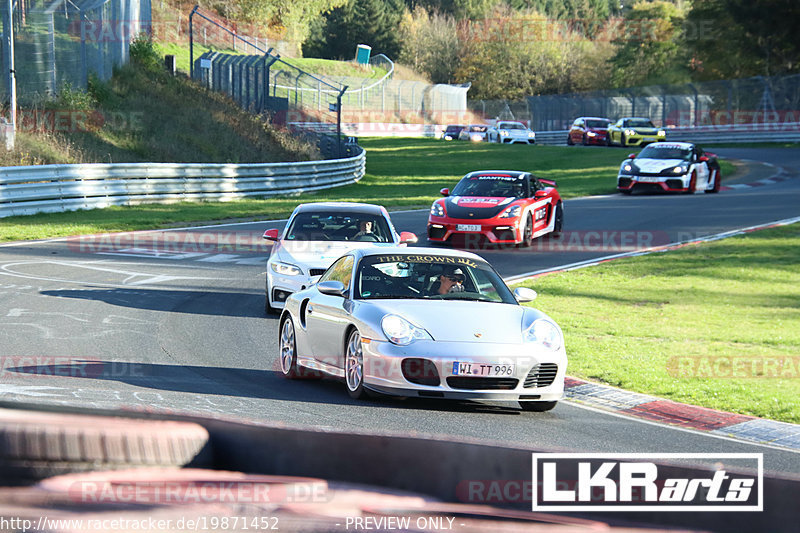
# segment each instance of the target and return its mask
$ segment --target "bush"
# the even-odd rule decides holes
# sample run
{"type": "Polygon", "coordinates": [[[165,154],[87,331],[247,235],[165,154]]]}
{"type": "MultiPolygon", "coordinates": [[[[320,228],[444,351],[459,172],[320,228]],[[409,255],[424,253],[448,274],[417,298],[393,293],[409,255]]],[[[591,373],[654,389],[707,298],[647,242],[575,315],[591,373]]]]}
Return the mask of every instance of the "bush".
{"type": "Polygon", "coordinates": [[[142,33],[133,40],[130,45],[130,58],[132,63],[148,71],[157,71],[161,69],[162,59],[156,49],[151,37],[149,35],[142,33]]]}

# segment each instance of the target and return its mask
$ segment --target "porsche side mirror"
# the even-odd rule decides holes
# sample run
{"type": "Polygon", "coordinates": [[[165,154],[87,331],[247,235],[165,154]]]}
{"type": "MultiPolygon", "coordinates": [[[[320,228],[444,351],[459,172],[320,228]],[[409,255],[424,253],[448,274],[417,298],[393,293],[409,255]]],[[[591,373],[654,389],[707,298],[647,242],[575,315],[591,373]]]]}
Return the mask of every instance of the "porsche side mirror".
{"type": "Polygon", "coordinates": [[[439,191],[441,195],[446,197],[449,196],[450,193],[449,188],[443,188],[439,191]]]}
{"type": "Polygon", "coordinates": [[[319,282],[316,286],[320,293],[327,295],[333,296],[346,297],[347,293],[347,290],[343,283],[339,281],[330,280],[330,281],[319,282]]]}
{"type": "Polygon", "coordinates": [[[705,162],[709,161],[709,158],[706,156],[704,155],[699,158],[700,163],[701,162],[705,162]]]}
{"type": "Polygon", "coordinates": [[[413,233],[404,231],[400,233],[400,245],[407,244],[416,244],[418,241],[418,237],[413,233]]]}
{"type": "Polygon", "coordinates": [[[278,241],[279,239],[279,231],[276,229],[270,229],[265,231],[262,237],[263,239],[273,241],[278,241]]]}
{"type": "Polygon", "coordinates": [[[534,198],[543,198],[547,196],[548,194],[548,192],[544,190],[539,190],[534,193],[534,198]]]}
{"type": "Polygon", "coordinates": [[[519,303],[528,302],[532,301],[536,299],[538,295],[536,291],[532,289],[524,287],[518,287],[514,289],[513,293],[516,299],[519,303]]]}
{"type": "Polygon", "coordinates": [[[635,159],[636,155],[635,153],[632,153],[627,156],[628,159],[635,159]]]}

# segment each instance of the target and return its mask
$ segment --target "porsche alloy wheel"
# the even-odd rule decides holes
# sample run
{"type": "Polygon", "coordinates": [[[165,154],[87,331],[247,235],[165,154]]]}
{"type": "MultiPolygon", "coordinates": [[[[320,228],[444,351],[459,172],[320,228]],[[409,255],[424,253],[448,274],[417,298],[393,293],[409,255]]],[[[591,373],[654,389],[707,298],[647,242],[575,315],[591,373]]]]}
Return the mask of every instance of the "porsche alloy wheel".
{"type": "Polygon", "coordinates": [[[560,237],[562,233],[563,229],[563,221],[564,215],[562,202],[559,201],[555,208],[555,217],[554,228],[552,232],[552,236],[556,237],[560,237]]]}
{"type": "Polygon", "coordinates": [[[296,343],[294,327],[291,316],[287,316],[281,326],[279,343],[280,363],[281,372],[284,376],[291,379],[298,377],[296,350],[296,343]]]}
{"type": "Polygon", "coordinates": [[[620,146],[625,147],[626,145],[627,140],[625,135],[623,132],[620,137],[620,146]]]}
{"type": "Polygon", "coordinates": [[[573,146],[574,144],[572,140],[571,134],[570,136],[569,133],[567,139],[566,144],[569,146],[573,146]]]}
{"type": "Polygon", "coordinates": [[[361,399],[365,394],[363,383],[364,365],[360,333],[354,329],[350,334],[347,343],[345,361],[345,379],[349,395],[355,399],[361,399]]]}
{"type": "Polygon", "coordinates": [[[712,171],[713,179],[713,187],[704,191],[706,193],[718,193],[720,189],[721,175],[719,168],[712,171]]]}
{"type": "Polygon", "coordinates": [[[697,178],[696,171],[693,171],[691,177],[689,185],[686,194],[694,194],[696,186],[696,180],[697,178]]]}
{"type": "Polygon", "coordinates": [[[523,227],[522,238],[521,243],[520,241],[519,246],[524,247],[529,247],[532,245],[533,237],[533,219],[531,214],[529,213],[526,219],[525,227],[523,227]]]}

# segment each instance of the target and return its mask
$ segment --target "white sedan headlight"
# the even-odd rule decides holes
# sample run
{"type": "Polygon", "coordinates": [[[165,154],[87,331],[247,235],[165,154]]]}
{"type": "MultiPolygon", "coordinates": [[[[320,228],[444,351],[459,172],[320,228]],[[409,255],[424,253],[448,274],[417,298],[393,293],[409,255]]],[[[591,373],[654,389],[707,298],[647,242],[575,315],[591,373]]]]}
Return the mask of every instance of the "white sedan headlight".
{"type": "Polygon", "coordinates": [[[531,138],[535,138],[535,132],[531,131],[528,132],[528,137],[531,138]]]}
{"type": "Polygon", "coordinates": [[[285,263],[276,262],[271,264],[272,270],[277,273],[282,275],[295,276],[302,274],[302,270],[297,266],[285,263]]]}
{"type": "Polygon", "coordinates": [[[407,345],[416,340],[433,340],[427,331],[412,324],[405,319],[397,315],[385,315],[380,323],[384,333],[389,341],[397,345],[407,345]]]}
{"type": "Polygon", "coordinates": [[[535,342],[552,351],[556,351],[560,349],[563,344],[563,340],[562,335],[558,327],[553,323],[546,319],[536,319],[524,332],[524,339],[529,342],[535,342]]]}

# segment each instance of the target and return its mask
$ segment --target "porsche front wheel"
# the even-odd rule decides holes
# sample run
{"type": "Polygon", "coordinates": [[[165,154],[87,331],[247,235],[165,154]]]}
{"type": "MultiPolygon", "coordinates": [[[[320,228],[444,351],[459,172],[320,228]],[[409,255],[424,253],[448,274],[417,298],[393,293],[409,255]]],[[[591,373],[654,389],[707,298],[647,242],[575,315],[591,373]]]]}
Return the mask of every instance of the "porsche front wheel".
{"type": "Polygon", "coordinates": [[[696,171],[693,171],[690,180],[688,188],[686,194],[694,194],[696,186],[696,182],[697,178],[696,171]]]}
{"type": "Polygon", "coordinates": [[[552,236],[556,237],[560,237],[562,233],[563,229],[563,224],[564,212],[562,202],[559,201],[555,208],[555,217],[554,228],[552,232],[552,236]]]}
{"type": "Polygon", "coordinates": [[[297,358],[295,334],[294,326],[291,316],[287,315],[282,324],[280,329],[279,346],[280,368],[283,375],[291,380],[299,377],[297,362],[297,358]]]}
{"type": "Polygon", "coordinates": [[[713,187],[704,191],[706,193],[718,193],[720,189],[721,175],[719,168],[712,171],[713,179],[713,187]]]}
{"type": "Polygon", "coordinates": [[[532,245],[533,237],[533,219],[531,214],[529,213],[522,231],[522,239],[518,246],[525,247],[529,247],[532,245]]]}
{"type": "Polygon", "coordinates": [[[345,380],[349,395],[355,399],[360,399],[365,396],[364,381],[364,365],[361,338],[358,330],[353,329],[348,337],[346,348],[345,363],[345,380]]]}

